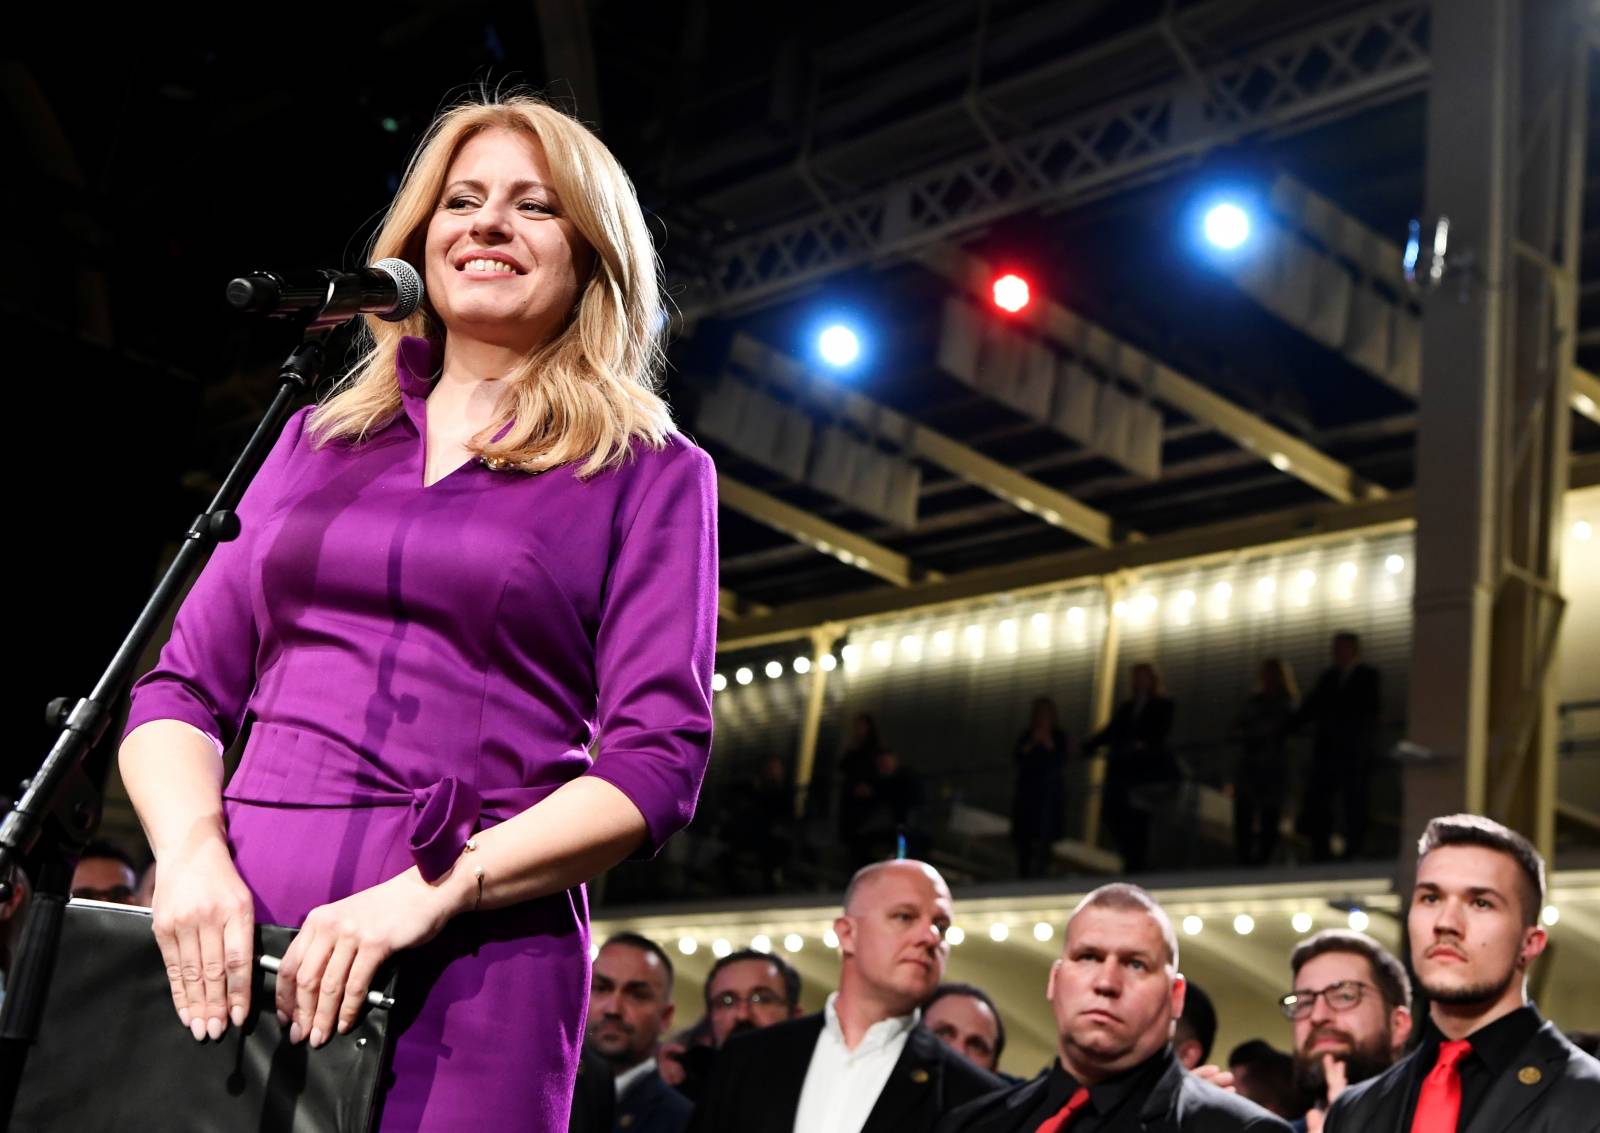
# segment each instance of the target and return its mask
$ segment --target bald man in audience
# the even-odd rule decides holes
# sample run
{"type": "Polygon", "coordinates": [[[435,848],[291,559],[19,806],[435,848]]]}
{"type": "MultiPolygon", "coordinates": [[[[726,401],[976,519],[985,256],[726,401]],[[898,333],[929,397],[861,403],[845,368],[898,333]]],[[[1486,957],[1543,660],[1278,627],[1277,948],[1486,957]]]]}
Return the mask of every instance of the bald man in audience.
{"type": "Polygon", "coordinates": [[[1218,1088],[1185,1071],[1172,1046],[1175,1024],[1184,1007],[1185,981],[1178,968],[1178,942],[1167,914],[1143,888],[1114,882],[1086,895],[1068,921],[1062,956],[1052,966],[1046,986],[1058,1033],[1058,1058],[1052,1067],[1033,1080],[962,1107],[938,1126],[939,1133],[1203,1133],[1288,1133],[1288,1123],[1243,1098],[1218,1088]]]}
{"type": "Polygon", "coordinates": [[[704,1104],[697,1109],[693,1128],[700,1133],[892,1133],[931,1129],[944,1112],[1002,1086],[1002,1081],[950,1050],[923,1024],[919,1008],[934,992],[944,974],[953,909],[948,887],[934,867],[911,859],[872,864],[857,872],[846,891],[843,912],[834,922],[841,957],[839,990],[828,997],[824,1012],[730,1037],[718,1057],[704,1104]]]}

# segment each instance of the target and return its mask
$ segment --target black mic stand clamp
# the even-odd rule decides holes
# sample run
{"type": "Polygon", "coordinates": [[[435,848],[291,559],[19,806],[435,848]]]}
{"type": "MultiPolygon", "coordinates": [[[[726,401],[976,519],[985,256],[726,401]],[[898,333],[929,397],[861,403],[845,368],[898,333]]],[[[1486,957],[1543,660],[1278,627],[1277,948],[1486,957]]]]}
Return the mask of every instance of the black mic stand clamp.
{"type": "Polygon", "coordinates": [[[24,785],[20,798],[0,822],[0,907],[9,902],[15,885],[14,873],[31,852],[36,875],[19,945],[0,1009],[0,1129],[9,1123],[26,1056],[38,1031],[76,861],[100,819],[99,793],[82,770],[83,760],[103,736],[134,675],[134,668],[216,543],[233,541],[242,529],[234,509],[275,443],[297,400],[314,386],[325,362],[325,339],[342,322],[327,324],[320,310],[298,312],[295,321],[303,339],[281,366],[277,394],[208,507],[190,524],[179,551],[150,596],[126,638],[88,696],[71,703],[68,697],[52,702],[49,711],[60,732],[38,771],[24,785]]]}

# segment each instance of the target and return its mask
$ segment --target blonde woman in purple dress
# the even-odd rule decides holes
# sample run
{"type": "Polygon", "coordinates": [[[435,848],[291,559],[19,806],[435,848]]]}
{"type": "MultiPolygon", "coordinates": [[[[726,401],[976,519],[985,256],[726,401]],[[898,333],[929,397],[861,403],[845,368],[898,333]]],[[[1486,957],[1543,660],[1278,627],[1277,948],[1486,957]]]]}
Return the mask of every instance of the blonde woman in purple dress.
{"type": "Polygon", "coordinates": [[[662,320],[658,262],[633,188],[610,152],[582,126],[534,98],[450,109],[420,145],[370,255],[403,257],[424,271],[425,307],[400,325],[369,321],[369,351],[328,401],[291,419],[239,509],[244,535],[218,548],[185,602],[156,668],[136,685],[120,770],[159,862],[153,917],[179,1022],[205,1042],[244,1020],[256,921],[303,926],[277,976],[276,1006],[294,1041],[321,1047],[351,1023],[382,961],[402,952],[404,988],[380,1119],[383,1130],[480,1130],[486,1117],[512,1114],[519,1130],[565,1130],[590,984],[586,881],[626,858],[650,855],[692,816],[709,751],[717,583],[715,476],[709,457],[677,433],[657,391],[662,320]],[[238,770],[225,785],[220,754],[248,723],[250,735],[238,770]]]}

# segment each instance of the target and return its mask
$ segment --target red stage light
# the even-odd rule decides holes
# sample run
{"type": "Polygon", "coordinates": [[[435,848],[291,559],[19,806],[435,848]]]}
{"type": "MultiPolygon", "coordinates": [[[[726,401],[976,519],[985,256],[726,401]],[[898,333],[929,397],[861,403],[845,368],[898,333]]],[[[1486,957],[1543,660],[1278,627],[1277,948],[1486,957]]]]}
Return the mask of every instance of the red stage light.
{"type": "Polygon", "coordinates": [[[993,285],[993,300],[996,306],[1009,313],[1017,313],[1026,307],[1031,300],[1030,287],[1027,280],[1014,273],[1007,273],[997,278],[993,285]]]}

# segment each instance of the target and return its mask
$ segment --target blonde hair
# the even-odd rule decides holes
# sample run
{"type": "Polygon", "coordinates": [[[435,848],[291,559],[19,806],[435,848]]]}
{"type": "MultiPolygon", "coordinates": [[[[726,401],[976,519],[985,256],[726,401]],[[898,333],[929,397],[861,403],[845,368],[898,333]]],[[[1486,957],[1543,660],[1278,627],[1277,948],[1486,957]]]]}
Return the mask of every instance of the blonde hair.
{"type": "MultiPolygon", "coordinates": [[[[508,129],[542,144],[564,213],[593,250],[592,267],[572,313],[555,338],[531,351],[506,381],[510,396],[501,416],[470,445],[476,455],[531,473],[581,460],[580,478],[626,462],[635,437],[656,449],[676,430],[659,390],[665,325],[659,263],[633,184],[609,150],[582,124],[530,94],[517,95],[453,106],[432,123],[413,157],[368,253],[368,262],[394,256],[421,265],[427,226],[438,206],[448,169],[463,144],[486,129],[508,129]],[[510,422],[505,436],[491,443],[486,439],[510,422]]],[[[310,418],[308,426],[317,444],[340,437],[359,441],[391,421],[402,405],[395,363],[402,338],[414,335],[442,341],[447,331],[426,299],[418,312],[397,324],[366,316],[362,356],[310,418]]]]}

